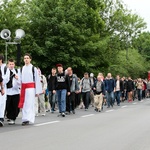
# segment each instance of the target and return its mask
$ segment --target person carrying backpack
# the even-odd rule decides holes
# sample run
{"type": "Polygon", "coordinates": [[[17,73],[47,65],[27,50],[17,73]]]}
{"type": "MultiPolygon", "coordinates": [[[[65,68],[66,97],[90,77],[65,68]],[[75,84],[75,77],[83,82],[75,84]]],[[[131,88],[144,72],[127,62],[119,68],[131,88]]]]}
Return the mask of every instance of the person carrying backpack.
{"type": "Polygon", "coordinates": [[[8,63],[8,67],[10,71],[10,79],[8,83],[7,84],[7,93],[6,110],[6,115],[9,120],[8,119],[8,124],[10,125],[14,125],[15,123],[15,121],[19,113],[19,109],[18,107],[20,96],[20,81],[18,73],[18,69],[13,68],[15,67],[15,61],[13,59],[9,59],[8,63]]]}
{"type": "Polygon", "coordinates": [[[24,56],[24,63],[25,63],[22,69],[21,68],[20,76],[21,86],[21,90],[20,99],[18,107],[21,108],[22,108],[22,126],[30,125],[28,124],[31,123],[33,124],[35,121],[35,96],[40,96],[38,95],[42,93],[42,87],[39,75],[38,76],[38,71],[36,67],[34,67],[31,63],[32,58],[31,55],[26,53],[24,56]]]}
{"type": "Polygon", "coordinates": [[[85,107],[85,111],[87,111],[89,107],[90,101],[90,93],[92,85],[91,86],[91,81],[89,77],[89,75],[86,71],[84,74],[84,76],[81,81],[80,84],[81,90],[80,88],[82,95],[82,99],[85,107]]]}

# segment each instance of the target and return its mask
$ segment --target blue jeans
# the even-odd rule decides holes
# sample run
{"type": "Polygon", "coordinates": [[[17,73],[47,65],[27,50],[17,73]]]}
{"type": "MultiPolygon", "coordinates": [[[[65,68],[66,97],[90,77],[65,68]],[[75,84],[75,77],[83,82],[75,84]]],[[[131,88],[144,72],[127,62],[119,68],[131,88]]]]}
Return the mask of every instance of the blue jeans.
{"type": "Polygon", "coordinates": [[[115,96],[117,103],[118,106],[120,103],[121,92],[120,91],[116,91],[115,94],[115,96]]]}
{"type": "Polygon", "coordinates": [[[62,113],[66,111],[66,98],[67,90],[65,89],[61,89],[63,90],[57,90],[58,104],[59,109],[59,113],[62,113]]]}
{"type": "Polygon", "coordinates": [[[137,89],[138,95],[138,100],[141,101],[142,97],[142,89],[137,89]]]}
{"type": "Polygon", "coordinates": [[[54,111],[56,100],[56,94],[57,96],[56,92],[54,95],[52,91],[49,91],[49,102],[51,106],[51,110],[54,111]]]}
{"type": "Polygon", "coordinates": [[[114,103],[114,92],[113,91],[111,92],[106,92],[107,104],[109,108],[111,104],[112,107],[114,103]]]}

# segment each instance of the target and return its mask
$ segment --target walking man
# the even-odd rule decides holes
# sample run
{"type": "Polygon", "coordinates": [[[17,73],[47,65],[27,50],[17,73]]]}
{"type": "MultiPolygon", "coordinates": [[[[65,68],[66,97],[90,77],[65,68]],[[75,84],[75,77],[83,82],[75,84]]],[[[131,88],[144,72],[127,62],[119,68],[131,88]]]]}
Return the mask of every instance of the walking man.
{"type": "Polygon", "coordinates": [[[42,93],[40,93],[38,97],[35,97],[35,115],[38,116],[38,112],[40,111],[42,116],[45,116],[46,111],[45,108],[45,94],[47,87],[47,82],[46,78],[41,72],[40,68],[38,68],[38,72],[40,79],[42,87],[42,93]]]}
{"type": "Polygon", "coordinates": [[[103,97],[105,94],[105,89],[104,82],[100,79],[103,78],[99,75],[98,74],[97,79],[94,84],[93,87],[93,89],[95,93],[94,99],[95,107],[95,111],[100,112],[101,112],[102,108],[103,101],[103,97]]]}
{"type": "Polygon", "coordinates": [[[54,113],[55,109],[56,99],[56,84],[57,80],[56,75],[56,68],[52,68],[51,73],[50,75],[49,73],[47,80],[48,84],[49,98],[49,102],[51,106],[51,113],[54,113]]]}
{"type": "Polygon", "coordinates": [[[22,125],[24,126],[29,124],[29,122],[34,123],[35,119],[35,96],[38,96],[41,92],[42,94],[42,88],[39,75],[38,74],[37,68],[34,67],[31,63],[32,56],[31,58],[30,54],[25,54],[24,57],[24,61],[25,65],[23,67],[20,72],[21,84],[21,93],[19,105],[19,108],[22,108],[22,125]]]}
{"type": "Polygon", "coordinates": [[[81,89],[80,89],[82,93],[82,99],[85,107],[85,111],[87,111],[89,107],[90,101],[90,93],[92,86],[91,81],[89,77],[89,75],[86,71],[84,74],[84,76],[81,81],[80,84],[81,89]]]}
{"type": "Polygon", "coordinates": [[[62,64],[59,64],[57,65],[58,73],[56,77],[57,77],[56,87],[58,100],[59,113],[60,113],[58,116],[62,115],[60,116],[65,117],[66,107],[66,95],[70,95],[70,90],[69,81],[68,77],[63,70],[63,68],[62,64]]]}
{"type": "Polygon", "coordinates": [[[8,120],[9,118],[9,123],[7,124],[11,125],[15,124],[16,117],[18,116],[19,112],[19,110],[18,105],[20,96],[20,92],[19,87],[20,89],[20,84],[18,74],[18,70],[14,68],[15,66],[15,61],[13,59],[9,59],[8,63],[8,67],[10,70],[10,79],[8,83],[7,84],[7,94],[6,109],[6,113],[8,120]]]}
{"type": "Polygon", "coordinates": [[[80,88],[79,90],[78,79],[77,77],[74,73],[73,75],[73,71],[71,67],[68,67],[67,69],[69,81],[70,89],[70,94],[67,98],[67,110],[70,114],[71,110],[74,115],[75,113],[75,94],[79,92],[80,88]]]}
{"type": "Polygon", "coordinates": [[[116,85],[115,90],[116,88],[115,92],[115,96],[117,103],[118,106],[120,106],[121,90],[122,92],[123,90],[123,84],[122,80],[121,80],[119,75],[116,76],[115,85],[116,85]]]}
{"type": "Polygon", "coordinates": [[[114,101],[114,97],[115,87],[115,82],[113,78],[112,77],[111,73],[108,73],[107,77],[105,81],[105,87],[106,93],[107,103],[108,107],[106,108],[110,108],[110,104],[113,108],[114,101]]]}

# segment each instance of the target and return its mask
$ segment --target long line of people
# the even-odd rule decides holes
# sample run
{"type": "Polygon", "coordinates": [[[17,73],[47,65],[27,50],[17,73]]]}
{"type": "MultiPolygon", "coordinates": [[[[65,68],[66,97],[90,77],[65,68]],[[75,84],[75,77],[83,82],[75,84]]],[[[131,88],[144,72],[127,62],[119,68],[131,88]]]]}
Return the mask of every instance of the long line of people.
{"type": "Polygon", "coordinates": [[[4,56],[0,55],[0,77],[3,77],[0,81],[1,92],[0,97],[0,127],[4,126],[4,116],[6,116],[8,120],[8,124],[11,125],[15,124],[15,121],[21,109],[22,115],[22,126],[27,125],[30,123],[34,123],[35,117],[40,115],[45,116],[49,112],[54,113],[58,108],[58,116],[64,117],[67,115],[76,113],[76,107],[83,109],[84,108],[86,112],[91,105],[96,112],[101,112],[106,105],[108,109],[116,104],[118,106],[127,99],[129,103],[137,99],[140,101],[144,98],[150,97],[150,81],[144,80],[140,78],[136,80],[132,80],[131,77],[126,78],[124,77],[120,78],[119,74],[114,79],[109,72],[105,78],[102,73],[99,73],[95,79],[93,72],[91,73],[85,72],[82,79],[78,78],[76,74],[73,73],[73,69],[69,66],[65,71],[62,64],[58,64],[56,67],[52,68],[50,74],[46,77],[42,74],[40,69],[35,67],[31,63],[31,56],[25,53],[24,58],[25,65],[19,69],[15,69],[15,62],[12,58],[8,62],[8,66],[4,65],[3,61],[3,57],[4,56]],[[45,96],[49,100],[45,108],[45,96]]]}
{"type": "MultiPolygon", "coordinates": [[[[91,72],[89,77],[89,73],[85,72],[84,77],[80,80],[78,77],[78,85],[76,90],[74,94],[76,94],[75,95],[72,102],[68,101],[68,99],[70,96],[66,94],[66,104],[67,108],[66,110],[66,114],[70,114],[72,109],[72,113],[75,114],[75,108],[78,107],[82,109],[83,108],[87,111],[91,103],[92,108],[93,106],[95,110],[95,111],[100,112],[103,110],[103,106],[107,106],[107,108],[113,107],[115,103],[119,107],[120,103],[126,101],[126,99],[129,103],[137,99],[140,101],[144,98],[146,98],[150,97],[150,79],[148,82],[147,79],[143,80],[140,78],[133,80],[129,77],[127,78],[123,77],[121,78],[118,74],[114,79],[110,73],[107,74],[106,78],[104,78],[103,74],[99,73],[95,79],[93,72],[92,74],[91,72]]],[[[55,104],[57,103],[57,97],[56,95],[55,104]]],[[[69,70],[73,70],[69,66],[69,70]]],[[[66,76],[68,75],[66,72],[66,76]]],[[[68,69],[67,70],[69,73],[68,69]]],[[[69,85],[71,84],[70,82],[69,85]]]]}

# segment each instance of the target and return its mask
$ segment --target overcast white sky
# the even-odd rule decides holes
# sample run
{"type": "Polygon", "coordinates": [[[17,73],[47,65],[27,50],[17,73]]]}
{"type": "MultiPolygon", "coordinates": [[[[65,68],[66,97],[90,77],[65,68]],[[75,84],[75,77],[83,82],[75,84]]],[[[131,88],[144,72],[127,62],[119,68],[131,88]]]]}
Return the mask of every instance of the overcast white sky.
{"type": "Polygon", "coordinates": [[[147,24],[147,29],[145,30],[150,31],[150,0],[122,0],[126,5],[127,3],[128,8],[133,10],[133,12],[135,12],[140,16],[143,18],[144,18],[144,20],[147,24]]]}

